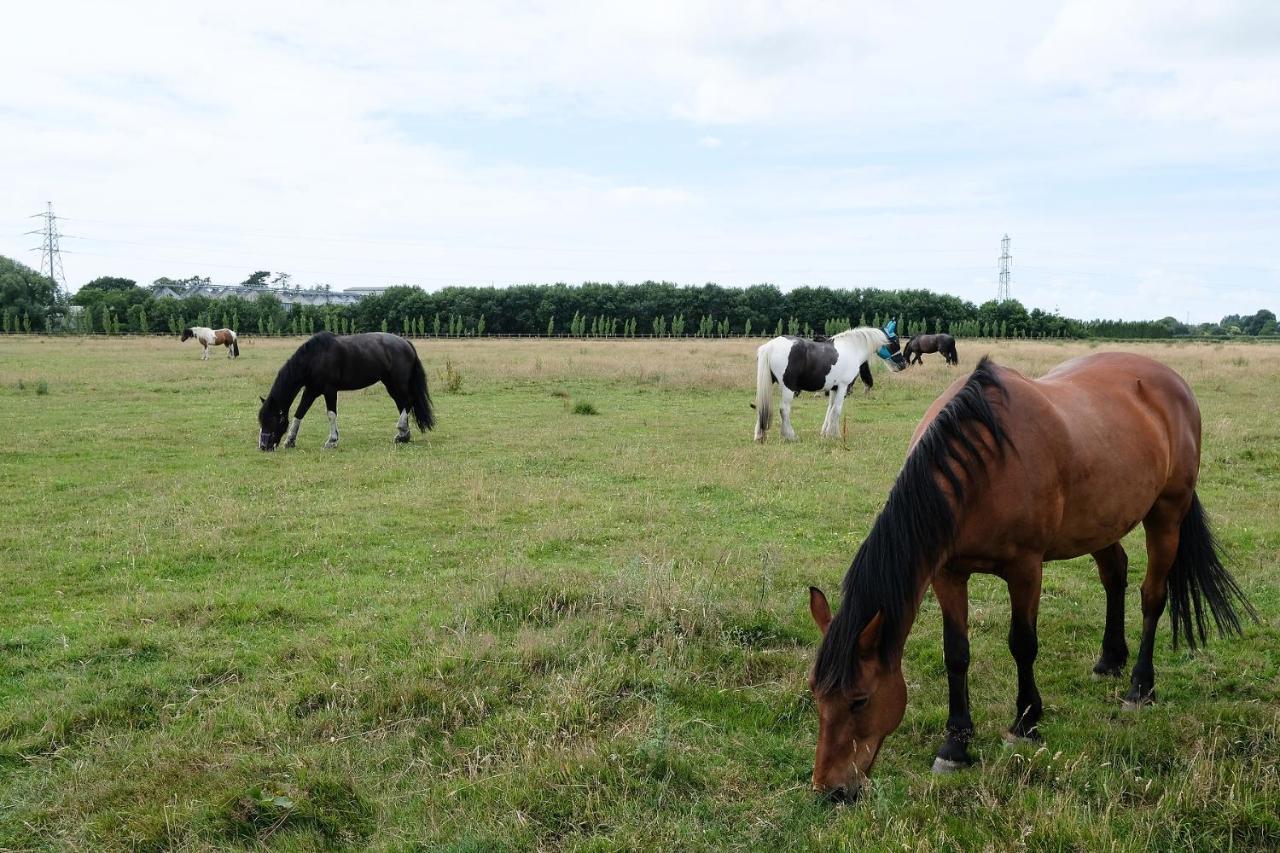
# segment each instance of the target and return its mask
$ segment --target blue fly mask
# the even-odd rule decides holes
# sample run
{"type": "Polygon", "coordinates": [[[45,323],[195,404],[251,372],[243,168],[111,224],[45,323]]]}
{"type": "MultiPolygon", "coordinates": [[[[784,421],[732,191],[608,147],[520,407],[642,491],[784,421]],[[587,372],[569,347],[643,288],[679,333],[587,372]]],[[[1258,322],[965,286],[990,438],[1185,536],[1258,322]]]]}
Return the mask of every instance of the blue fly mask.
{"type": "MultiPolygon", "coordinates": [[[[890,320],[883,330],[892,343],[896,338],[896,320],[890,320]]],[[[877,353],[881,358],[887,361],[891,361],[893,355],[890,351],[888,345],[880,347],[877,353]]]]}

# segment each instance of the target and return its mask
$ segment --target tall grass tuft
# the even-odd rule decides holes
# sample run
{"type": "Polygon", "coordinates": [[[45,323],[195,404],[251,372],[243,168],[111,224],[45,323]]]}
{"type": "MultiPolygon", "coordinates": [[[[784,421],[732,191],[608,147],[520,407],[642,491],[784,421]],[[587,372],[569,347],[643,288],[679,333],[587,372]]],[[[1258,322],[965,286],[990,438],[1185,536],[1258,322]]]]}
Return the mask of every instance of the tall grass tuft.
{"type": "Polygon", "coordinates": [[[447,393],[456,394],[461,392],[463,385],[463,376],[461,372],[454,363],[450,359],[446,359],[443,375],[444,387],[447,393]]]}

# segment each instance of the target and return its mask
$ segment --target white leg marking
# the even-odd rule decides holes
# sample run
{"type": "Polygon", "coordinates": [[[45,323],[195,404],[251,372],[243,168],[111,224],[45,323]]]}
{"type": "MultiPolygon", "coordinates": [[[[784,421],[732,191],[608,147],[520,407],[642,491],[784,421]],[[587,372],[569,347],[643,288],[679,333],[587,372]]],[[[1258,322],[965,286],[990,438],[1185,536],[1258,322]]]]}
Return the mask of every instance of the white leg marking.
{"type": "Polygon", "coordinates": [[[819,434],[825,437],[833,437],[837,435],[838,431],[836,425],[836,397],[838,386],[835,386],[828,390],[827,405],[827,409],[821,429],[819,434]]]}
{"type": "Polygon", "coordinates": [[[338,440],[337,415],[335,411],[327,411],[327,415],[329,420],[331,429],[329,438],[324,446],[328,448],[336,447],[338,440]]]}
{"type": "Polygon", "coordinates": [[[295,446],[296,439],[302,420],[296,417],[292,420],[284,442],[285,448],[291,448],[295,446]]]}
{"type": "Polygon", "coordinates": [[[835,395],[834,402],[834,409],[831,426],[831,436],[838,438],[841,436],[840,422],[845,396],[848,390],[849,386],[845,385],[839,385],[831,392],[835,395]]]}
{"type": "Polygon", "coordinates": [[[790,416],[792,400],[794,399],[794,394],[784,386],[782,390],[780,405],[781,435],[785,440],[792,441],[796,440],[796,435],[792,427],[790,416]]]}

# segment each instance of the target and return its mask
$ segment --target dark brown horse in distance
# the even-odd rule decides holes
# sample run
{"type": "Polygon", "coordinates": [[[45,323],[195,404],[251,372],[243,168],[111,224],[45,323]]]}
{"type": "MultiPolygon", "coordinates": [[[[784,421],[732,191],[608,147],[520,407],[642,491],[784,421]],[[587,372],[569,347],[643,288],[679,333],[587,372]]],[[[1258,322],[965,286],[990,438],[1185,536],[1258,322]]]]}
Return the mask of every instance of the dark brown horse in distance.
{"type": "Polygon", "coordinates": [[[824,635],[810,679],[820,721],[813,785],[838,800],[857,793],[885,739],[902,721],[907,696],[901,667],[904,643],[926,588],[931,586],[941,607],[950,714],[934,767],[940,773],[971,764],[968,748],[973,732],[968,693],[967,579],[974,571],[995,574],[1007,582],[1013,611],[1008,641],[1018,672],[1017,706],[1007,738],[1037,740],[1043,704],[1034,677],[1043,563],[1092,554],[1106,593],[1106,616],[1097,675],[1121,675],[1129,657],[1123,625],[1127,559],[1119,541],[1140,522],[1145,529],[1148,565],[1140,593],[1144,626],[1125,706],[1133,709],[1154,700],[1153,652],[1158,619],[1170,603],[1174,642],[1204,643],[1208,614],[1222,634],[1241,632],[1237,605],[1257,617],[1221,561],[1196,492],[1201,446],[1201,415],[1191,389],[1177,373],[1155,361],[1132,354],[1104,353],[1068,361],[1035,382],[985,359],[933,403],[914,433],[908,456],[881,512],[844,578],[842,607],[833,619],[825,594],[811,587],[810,611],[824,635]]]}
{"type": "Polygon", "coordinates": [[[902,352],[907,359],[908,364],[922,364],[922,354],[935,353],[941,353],[947,365],[958,365],[958,358],[954,336],[944,333],[937,334],[922,334],[913,336],[903,348],[902,352]]]}

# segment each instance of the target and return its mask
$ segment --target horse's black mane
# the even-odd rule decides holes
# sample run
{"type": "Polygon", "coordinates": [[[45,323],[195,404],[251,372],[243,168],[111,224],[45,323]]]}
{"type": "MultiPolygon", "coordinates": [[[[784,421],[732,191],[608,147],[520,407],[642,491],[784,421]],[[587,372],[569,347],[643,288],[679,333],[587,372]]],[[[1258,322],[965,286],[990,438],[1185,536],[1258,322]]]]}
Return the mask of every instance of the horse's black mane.
{"type": "Polygon", "coordinates": [[[268,400],[277,401],[284,400],[286,405],[290,402],[309,377],[310,373],[309,368],[311,362],[318,353],[333,346],[338,337],[327,331],[322,331],[314,334],[295,351],[280,369],[268,395],[268,400]]]}
{"type": "Polygon", "coordinates": [[[1011,443],[988,397],[987,389],[994,389],[1004,396],[1005,388],[984,355],[961,390],[941,410],[910,453],[871,532],[857,552],[843,582],[843,601],[819,648],[814,674],[820,690],[827,692],[852,686],[859,635],[877,612],[882,614],[880,654],[887,660],[891,649],[903,638],[921,572],[933,568],[958,533],[956,508],[963,504],[967,485],[977,484],[984,471],[983,450],[1000,455],[1011,443]],[[936,482],[939,472],[946,479],[951,495],[936,482]]]}

